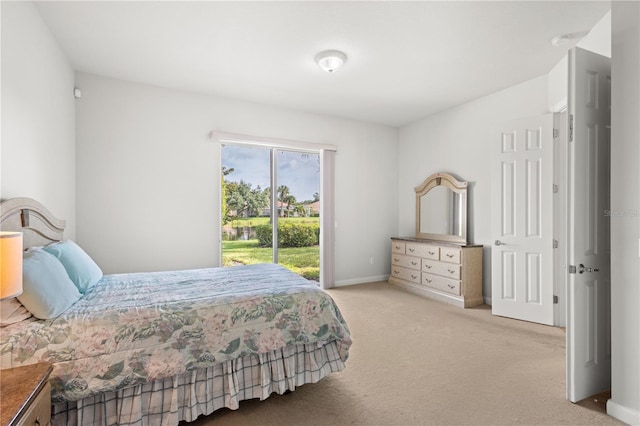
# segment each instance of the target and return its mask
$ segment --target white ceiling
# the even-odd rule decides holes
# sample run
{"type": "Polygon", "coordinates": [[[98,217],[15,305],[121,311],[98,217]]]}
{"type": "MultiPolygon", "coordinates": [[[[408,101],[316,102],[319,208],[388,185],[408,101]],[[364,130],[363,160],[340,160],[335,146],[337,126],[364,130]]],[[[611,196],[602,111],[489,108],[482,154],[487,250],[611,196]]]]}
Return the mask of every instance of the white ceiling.
{"type": "Polygon", "coordinates": [[[394,126],[400,126],[439,111],[547,73],[575,43],[560,48],[551,46],[551,37],[590,29],[610,8],[610,2],[586,1],[510,1],[488,2],[479,1],[369,2],[363,1],[239,2],[141,2],[47,1],[37,3],[38,9],[76,70],[121,79],[394,126]],[[325,49],[340,49],[349,56],[344,68],[335,74],[324,73],[314,62],[314,55],[325,49]]]}

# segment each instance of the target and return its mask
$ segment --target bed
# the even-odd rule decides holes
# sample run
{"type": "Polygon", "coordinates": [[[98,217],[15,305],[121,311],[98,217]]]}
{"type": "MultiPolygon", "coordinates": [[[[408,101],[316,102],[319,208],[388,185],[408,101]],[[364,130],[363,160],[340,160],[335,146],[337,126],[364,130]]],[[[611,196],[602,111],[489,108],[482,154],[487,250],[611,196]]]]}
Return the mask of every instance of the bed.
{"type": "MultiPolygon", "coordinates": [[[[330,374],[344,369],[351,341],[348,326],[330,296],[316,285],[278,265],[264,264],[226,268],[103,275],[58,316],[48,319],[29,318],[0,328],[0,359],[2,369],[45,361],[54,364],[51,376],[53,425],[175,425],[182,421],[190,421],[224,407],[237,410],[240,401],[255,398],[264,399],[274,392],[282,394],[304,384],[316,382],[330,374]]],[[[63,240],[64,221],[57,219],[39,202],[27,198],[16,198],[0,202],[0,230],[24,232],[25,253],[42,252],[40,248],[73,243],[63,240]]]]}

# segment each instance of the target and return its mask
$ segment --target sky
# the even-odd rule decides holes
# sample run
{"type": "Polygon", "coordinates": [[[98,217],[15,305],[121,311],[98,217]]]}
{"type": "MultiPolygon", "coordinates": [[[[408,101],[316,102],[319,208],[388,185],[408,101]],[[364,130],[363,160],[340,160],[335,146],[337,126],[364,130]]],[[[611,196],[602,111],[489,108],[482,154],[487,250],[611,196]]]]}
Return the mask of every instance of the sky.
{"type": "MultiPolygon", "coordinates": [[[[278,179],[277,186],[284,185],[289,187],[291,194],[295,196],[297,201],[312,200],[314,193],[319,193],[320,171],[319,154],[287,151],[278,151],[277,161],[278,165],[277,175],[278,179]]],[[[226,176],[224,180],[238,182],[242,180],[251,184],[252,189],[259,186],[263,189],[270,185],[270,149],[237,145],[224,145],[222,151],[222,167],[235,169],[232,173],[226,176]]]]}

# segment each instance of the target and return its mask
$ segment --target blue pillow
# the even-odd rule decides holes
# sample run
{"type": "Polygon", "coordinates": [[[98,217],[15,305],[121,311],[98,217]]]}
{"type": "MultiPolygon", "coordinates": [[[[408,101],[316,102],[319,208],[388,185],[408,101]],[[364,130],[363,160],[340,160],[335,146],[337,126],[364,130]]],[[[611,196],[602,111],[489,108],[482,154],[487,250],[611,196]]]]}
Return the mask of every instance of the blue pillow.
{"type": "Polygon", "coordinates": [[[42,249],[56,257],[63,265],[69,277],[80,292],[84,294],[87,290],[97,283],[102,277],[103,273],[101,269],[86,252],[70,239],[62,242],[48,245],[42,249]]]}
{"type": "Polygon", "coordinates": [[[42,319],[55,318],[65,311],[82,296],[67,274],[62,264],[52,255],[41,249],[32,249],[23,254],[23,293],[16,298],[36,317],[42,319]]]}

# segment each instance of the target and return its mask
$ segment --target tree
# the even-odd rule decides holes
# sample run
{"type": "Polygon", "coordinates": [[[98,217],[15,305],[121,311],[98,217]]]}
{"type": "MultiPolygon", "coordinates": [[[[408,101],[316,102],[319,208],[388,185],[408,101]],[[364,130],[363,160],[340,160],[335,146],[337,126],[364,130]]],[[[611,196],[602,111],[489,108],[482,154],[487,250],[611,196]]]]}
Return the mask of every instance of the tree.
{"type": "Polygon", "coordinates": [[[306,217],[307,215],[307,211],[304,205],[302,204],[296,204],[294,209],[295,213],[297,213],[299,217],[306,217]]]}
{"type": "Polygon", "coordinates": [[[296,198],[290,193],[290,189],[286,185],[282,185],[278,187],[278,200],[281,204],[280,216],[288,216],[289,210],[290,205],[296,203],[296,198]],[[286,209],[284,208],[286,204],[286,209]]]}
{"type": "Polygon", "coordinates": [[[270,192],[269,188],[262,190],[259,184],[255,189],[251,189],[249,196],[247,200],[248,210],[248,216],[259,216],[262,209],[269,207],[270,199],[270,192]]]}
{"type": "Polygon", "coordinates": [[[278,195],[277,199],[280,203],[280,216],[284,216],[284,208],[285,198],[289,196],[290,194],[290,189],[285,185],[281,185],[277,187],[278,195]]]}
{"type": "Polygon", "coordinates": [[[221,207],[222,215],[222,225],[226,224],[230,221],[229,212],[227,201],[227,185],[225,181],[225,177],[234,171],[234,168],[228,168],[222,165],[221,188],[221,203],[222,203],[221,207]]]}
{"type": "Polygon", "coordinates": [[[286,204],[286,208],[285,213],[286,211],[286,216],[289,217],[290,213],[290,207],[291,205],[296,203],[296,199],[295,196],[291,195],[289,195],[283,199],[283,204],[284,202],[286,204]]]}
{"type": "Polygon", "coordinates": [[[228,218],[231,220],[241,217],[259,215],[261,210],[269,206],[269,196],[270,192],[268,189],[262,190],[259,186],[254,189],[251,184],[242,180],[239,182],[227,182],[226,195],[226,200],[228,211],[228,218]]]}

